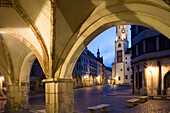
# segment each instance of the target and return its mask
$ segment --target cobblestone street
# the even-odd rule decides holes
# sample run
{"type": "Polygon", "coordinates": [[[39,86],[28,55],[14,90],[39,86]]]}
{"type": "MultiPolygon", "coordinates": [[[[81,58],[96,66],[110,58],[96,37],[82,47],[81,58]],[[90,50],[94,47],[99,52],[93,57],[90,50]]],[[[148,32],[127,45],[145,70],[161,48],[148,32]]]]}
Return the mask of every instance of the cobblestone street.
{"type": "MultiPolygon", "coordinates": [[[[105,85],[100,85],[98,86],[90,87],[86,87],[82,88],[74,89],[75,103],[75,109],[76,113],[89,113],[88,109],[87,111],[87,107],[88,107],[100,104],[108,104],[112,105],[109,108],[109,113],[153,113],[170,113],[170,100],[162,100],[160,99],[155,100],[148,99],[150,100],[144,103],[138,103],[140,104],[136,106],[131,108],[126,107],[126,100],[134,98],[135,98],[139,97],[131,94],[131,87],[127,86],[123,86],[105,85]]],[[[30,97],[30,111],[14,112],[12,113],[45,113],[45,99],[44,94],[38,94],[30,97]]],[[[97,111],[100,113],[100,110],[97,111]]]]}
{"type": "Polygon", "coordinates": [[[104,86],[87,87],[85,88],[75,89],[75,108],[77,113],[88,113],[87,107],[96,105],[101,104],[108,104],[112,105],[109,108],[109,113],[149,113],[169,113],[170,111],[170,100],[150,100],[144,103],[140,103],[140,104],[134,107],[130,108],[126,107],[126,100],[133,98],[136,98],[139,97],[128,93],[131,93],[131,88],[127,86],[117,86],[102,85],[104,86]],[[108,95],[111,93],[113,93],[113,91],[115,95],[108,95]],[[102,91],[102,96],[101,93],[101,89],[102,91]]]}

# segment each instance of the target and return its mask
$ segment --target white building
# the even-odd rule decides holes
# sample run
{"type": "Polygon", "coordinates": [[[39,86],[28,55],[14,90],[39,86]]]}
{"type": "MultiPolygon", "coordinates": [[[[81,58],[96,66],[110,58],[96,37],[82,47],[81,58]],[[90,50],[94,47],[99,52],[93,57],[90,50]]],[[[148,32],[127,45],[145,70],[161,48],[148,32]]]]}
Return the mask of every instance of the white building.
{"type": "Polygon", "coordinates": [[[127,26],[125,25],[120,25],[122,26],[117,26],[116,29],[116,33],[117,33],[116,37],[115,46],[115,60],[113,64],[112,62],[112,78],[116,79],[115,80],[115,84],[131,84],[131,77],[132,73],[131,68],[131,51],[128,47],[129,41],[128,43],[127,36],[127,26]]]}

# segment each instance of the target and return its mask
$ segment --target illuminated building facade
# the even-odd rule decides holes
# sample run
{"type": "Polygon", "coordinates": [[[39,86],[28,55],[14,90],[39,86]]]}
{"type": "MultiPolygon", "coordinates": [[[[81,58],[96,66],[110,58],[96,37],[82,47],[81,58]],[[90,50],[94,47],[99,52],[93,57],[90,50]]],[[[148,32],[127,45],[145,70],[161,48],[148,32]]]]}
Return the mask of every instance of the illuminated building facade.
{"type": "Polygon", "coordinates": [[[127,25],[120,25],[122,26],[117,26],[116,28],[116,32],[117,36],[116,34],[115,49],[115,60],[113,64],[112,62],[112,76],[113,76],[115,80],[115,84],[129,84],[130,86],[131,82],[131,77],[132,73],[131,66],[131,50],[132,49],[128,48],[129,43],[127,39],[127,25]]]}
{"type": "Polygon", "coordinates": [[[105,67],[103,63],[103,57],[100,57],[100,53],[98,48],[97,57],[95,57],[93,53],[86,48],[85,49],[78,59],[75,65],[72,76],[75,80],[76,78],[76,84],[75,82],[74,87],[79,87],[95,85],[106,83],[104,80],[105,80],[105,68],[102,67],[105,67]]]}
{"type": "Polygon", "coordinates": [[[112,68],[108,67],[105,66],[105,72],[104,70],[105,79],[105,83],[110,84],[112,83],[111,79],[112,81],[112,68]]]}
{"type": "Polygon", "coordinates": [[[132,56],[133,84],[134,88],[133,91],[135,94],[146,95],[151,95],[149,96],[156,95],[161,95],[163,94],[170,95],[170,40],[166,37],[158,32],[147,28],[145,27],[133,25],[131,28],[132,36],[132,56]]]}

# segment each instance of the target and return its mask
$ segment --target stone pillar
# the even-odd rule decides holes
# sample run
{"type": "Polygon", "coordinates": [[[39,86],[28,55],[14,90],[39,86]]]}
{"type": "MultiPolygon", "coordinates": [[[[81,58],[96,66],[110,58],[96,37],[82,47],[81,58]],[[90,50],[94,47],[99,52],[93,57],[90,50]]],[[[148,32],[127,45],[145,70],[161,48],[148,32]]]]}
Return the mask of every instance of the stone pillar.
{"type": "Polygon", "coordinates": [[[147,67],[145,62],[144,67],[144,95],[147,95],[147,76],[145,72],[145,71],[147,67]]]}
{"type": "Polygon", "coordinates": [[[137,94],[140,95],[140,91],[139,82],[139,66],[137,66],[137,74],[136,78],[137,84],[136,83],[137,89],[137,94]]]}
{"type": "Polygon", "coordinates": [[[7,86],[7,102],[4,108],[5,111],[21,111],[28,110],[29,108],[29,103],[28,99],[29,101],[28,92],[28,85],[20,86],[11,85],[7,86]]]}
{"type": "Polygon", "coordinates": [[[158,95],[162,95],[162,77],[161,64],[159,60],[157,63],[157,64],[159,68],[159,73],[158,78],[159,76],[158,81],[158,89],[157,93],[158,95]]]}
{"type": "Polygon", "coordinates": [[[74,80],[70,79],[56,79],[50,78],[52,79],[44,79],[43,82],[45,82],[45,87],[46,103],[46,113],[74,113],[74,101],[73,88],[73,84],[74,80]]]}

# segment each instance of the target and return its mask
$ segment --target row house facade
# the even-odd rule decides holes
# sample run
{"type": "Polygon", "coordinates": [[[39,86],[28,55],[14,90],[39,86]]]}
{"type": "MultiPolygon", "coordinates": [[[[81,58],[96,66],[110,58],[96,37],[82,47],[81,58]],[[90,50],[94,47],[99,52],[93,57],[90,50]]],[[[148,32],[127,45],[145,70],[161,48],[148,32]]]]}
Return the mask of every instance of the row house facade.
{"type": "Polygon", "coordinates": [[[72,77],[72,78],[76,80],[76,81],[74,85],[75,88],[78,87],[90,86],[94,85],[98,85],[106,83],[105,80],[105,76],[106,78],[104,71],[105,71],[103,67],[105,67],[103,63],[103,57],[100,57],[100,53],[98,48],[97,57],[90,51],[86,48],[85,49],[80,56],[77,61],[73,70],[72,77]]]}

